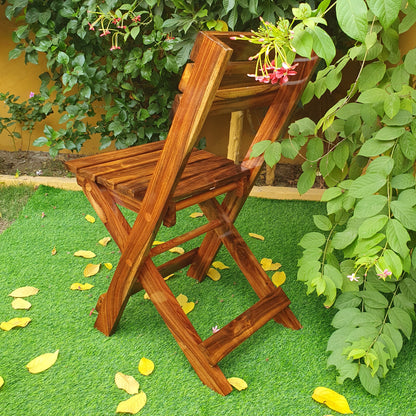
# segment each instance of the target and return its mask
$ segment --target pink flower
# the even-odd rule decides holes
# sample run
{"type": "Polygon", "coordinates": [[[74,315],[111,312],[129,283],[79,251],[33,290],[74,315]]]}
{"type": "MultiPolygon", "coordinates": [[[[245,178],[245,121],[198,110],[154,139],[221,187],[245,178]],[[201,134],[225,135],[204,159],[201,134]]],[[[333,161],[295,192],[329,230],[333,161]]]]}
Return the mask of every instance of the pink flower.
{"type": "Polygon", "coordinates": [[[94,312],[95,310],[95,308],[96,307],[92,308],[89,314],[90,317],[94,312]]]}
{"type": "Polygon", "coordinates": [[[121,47],[119,46],[112,46],[110,49],[110,51],[117,50],[117,49],[121,49],[121,47]]]}
{"type": "MultiPolygon", "coordinates": [[[[268,70],[273,69],[273,71],[270,75],[271,83],[275,85],[278,81],[280,85],[281,85],[285,84],[290,79],[287,77],[295,75],[298,73],[293,69],[296,68],[298,64],[293,65],[291,66],[284,62],[283,61],[282,66],[283,67],[277,68],[273,67],[265,68],[268,70]]],[[[273,60],[272,65],[274,65],[274,61],[273,60]]]]}
{"type": "Polygon", "coordinates": [[[88,22],[90,32],[91,31],[95,31],[94,25],[88,22]]]}
{"type": "Polygon", "coordinates": [[[217,325],[214,327],[212,327],[212,333],[214,334],[218,332],[219,332],[220,329],[219,329],[217,325]]]}
{"type": "Polygon", "coordinates": [[[35,93],[31,91],[29,95],[29,98],[33,98],[35,95],[35,93]]]}
{"type": "Polygon", "coordinates": [[[100,34],[100,37],[106,36],[106,35],[110,34],[110,31],[108,30],[104,30],[103,33],[100,34]]]}
{"type": "Polygon", "coordinates": [[[352,273],[352,274],[347,276],[347,277],[351,282],[356,281],[360,280],[358,279],[360,278],[356,276],[356,273],[352,273]]]}
{"type": "Polygon", "coordinates": [[[136,15],[138,16],[135,16],[132,20],[135,22],[140,22],[141,20],[141,15],[136,15]]]}
{"type": "Polygon", "coordinates": [[[378,278],[381,279],[385,280],[386,278],[387,277],[392,275],[392,272],[387,269],[386,269],[380,273],[379,273],[376,275],[380,277],[378,278]]]}

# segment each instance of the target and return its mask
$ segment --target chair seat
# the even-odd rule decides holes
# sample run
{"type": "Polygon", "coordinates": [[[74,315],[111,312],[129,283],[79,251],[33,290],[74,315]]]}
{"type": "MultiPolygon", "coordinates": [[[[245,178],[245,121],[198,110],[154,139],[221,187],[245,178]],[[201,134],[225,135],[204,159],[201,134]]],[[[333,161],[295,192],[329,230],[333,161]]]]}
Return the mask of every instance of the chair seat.
{"type": "MultiPolygon", "coordinates": [[[[164,141],[154,142],[136,147],[82,158],[67,163],[69,169],[76,174],[79,182],[87,180],[93,181],[120,196],[124,196],[123,201],[130,200],[129,208],[133,208],[131,200],[135,199],[139,203],[143,198],[155,168],[163,149],[164,141]]],[[[226,186],[226,191],[237,188],[242,192],[250,174],[249,170],[224,157],[218,156],[203,150],[194,149],[191,154],[178,184],[171,199],[174,203],[209,192],[218,195],[223,193],[226,186]]],[[[190,205],[181,203],[181,208],[190,205]]],[[[136,205],[135,210],[139,210],[139,205],[136,205]]]]}

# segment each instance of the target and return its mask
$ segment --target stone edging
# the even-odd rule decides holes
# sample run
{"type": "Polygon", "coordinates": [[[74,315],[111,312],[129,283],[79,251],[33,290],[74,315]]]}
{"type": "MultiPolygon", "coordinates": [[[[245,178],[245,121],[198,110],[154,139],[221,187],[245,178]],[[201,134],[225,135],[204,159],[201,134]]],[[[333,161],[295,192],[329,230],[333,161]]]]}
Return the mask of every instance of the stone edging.
{"type": "MultiPolygon", "coordinates": [[[[77,183],[75,178],[49,177],[38,176],[34,177],[30,176],[22,176],[16,177],[8,175],[0,175],[0,185],[11,186],[21,185],[36,186],[43,185],[67,190],[78,191],[82,189],[77,183]]],[[[302,195],[299,194],[296,188],[292,188],[268,186],[255,186],[249,196],[269,199],[284,200],[298,200],[319,201],[325,189],[318,189],[314,188],[302,195]]]]}

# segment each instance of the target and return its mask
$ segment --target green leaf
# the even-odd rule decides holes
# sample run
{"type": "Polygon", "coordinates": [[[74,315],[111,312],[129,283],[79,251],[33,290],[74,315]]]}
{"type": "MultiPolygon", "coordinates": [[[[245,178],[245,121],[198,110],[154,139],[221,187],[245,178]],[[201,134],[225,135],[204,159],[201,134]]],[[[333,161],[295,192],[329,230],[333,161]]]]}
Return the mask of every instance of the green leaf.
{"type": "Polygon", "coordinates": [[[406,257],[409,252],[409,249],[406,243],[411,240],[409,234],[403,225],[397,219],[391,218],[388,222],[386,229],[386,235],[387,241],[392,250],[398,253],[402,258],[406,257]]]}
{"type": "Polygon", "coordinates": [[[69,56],[64,52],[60,51],[57,56],[57,62],[61,64],[67,65],[69,62],[69,56]]]}
{"type": "Polygon", "coordinates": [[[391,94],[389,98],[385,100],[384,105],[384,110],[387,116],[391,118],[393,118],[399,112],[400,108],[400,100],[399,96],[395,94],[391,94]]]}
{"type": "Polygon", "coordinates": [[[347,229],[341,232],[336,232],[332,240],[332,247],[336,249],[341,250],[345,248],[354,242],[357,237],[357,230],[349,228],[347,228],[347,229]]]}
{"type": "Polygon", "coordinates": [[[295,26],[294,32],[294,36],[292,40],[292,44],[298,54],[301,56],[310,58],[312,50],[313,44],[313,36],[308,31],[304,30],[296,30],[295,26]]]}
{"type": "MultiPolygon", "coordinates": [[[[311,33],[313,38],[313,49],[320,58],[324,59],[327,65],[331,65],[330,64],[335,56],[336,52],[334,44],[331,38],[328,33],[318,26],[315,26],[313,30],[307,29],[308,33],[311,33]]],[[[357,1],[363,1],[359,0],[357,1]]]]}
{"type": "Polygon", "coordinates": [[[397,18],[400,10],[401,2],[400,0],[367,0],[367,4],[372,12],[379,20],[382,25],[385,29],[389,27],[397,18]]]}
{"type": "MultiPolygon", "coordinates": [[[[401,291],[413,304],[416,303],[416,282],[411,278],[408,277],[403,279],[400,283],[400,289],[401,291]]],[[[414,304],[412,308],[413,310],[414,308],[414,304]]]]}
{"type": "Polygon", "coordinates": [[[376,290],[364,290],[357,292],[356,295],[363,299],[364,304],[366,308],[384,309],[388,307],[389,303],[387,299],[380,292],[376,290]]]}
{"type": "Polygon", "coordinates": [[[405,336],[406,336],[409,340],[412,332],[412,323],[411,319],[409,315],[406,311],[398,307],[394,307],[388,310],[388,317],[390,321],[394,328],[401,330],[405,336]]]}
{"type": "Polygon", "coordinates": [[[322,156],[324,149],[323,145],[323,141],[318,137],[313,137],[308,141],[306,153],[306,157],[309,161],[314,162],[315,162],[322,156]]]}
{"type": "Polygon", "coordinates": [[[332,223],[328,217],[323,215],[313,215],[313,220],[317,228],[323,231],[330,231],[332,228],[332,223]]]}
{"type": "Polygon", "coordinates": [[[334,305],[335,308],[339,310],[347,308],[354,308],[358,307],[361,303],[361,299],[358,295],[357,297],[357,292],[342,292],[338,297],[334,305]]]}
{"type": "Polygon", "coordinates": [[[383,256],[379,258],[378,263],[382,270],[388,269],[388,270],[392,272],[394,276],[398,279],[400,278],[403,271],[403,267],[402,262],[399,256],[393,251],[389,249],[388,249],[384,251],[383,256]]]}
{"type": "Polygon", "coordinates": [[[341,289],[343,281],[343,277],[340,271],[335,267],[327,263],[324,267],[324,277],[326,277],[331,280],[337,289],[341,289]]]}
{"type": "Polygon", "coordinates": [[[385,74],[386,70],[386,65],[382,62],[375,62],[364,66],[364,67],[358,80],[358,87],[361,92],[367,90],[376,86],[383,78],[385,74]]]}
{"type": "Polygon", "coordinates": [[[366,174],[367,173],[379,173],[386,176],[387,177],[391,172],[394,166],[394,161],[391,157],[387,156],[381,156],[376,158],[371,162],[367,168],[366,174]]]}
{"type": "Polygon", "coordinates": [[[410,206],[412,206],[416,205],[416,190],[414,189],[407,189],[399,193],[398,200],[403,202],[410,206]]]}
{"type": "Polygon", "coordinates": [[[257,143],[253,145],[252,151],[250,155],[250,159],[251,158],[257,157],[264,153],[271,143],[271,141],[269,140],[264,140],[262,141],[257,143]]]}
{"type": "Polygon", "coordinates": [[[343,192],[341,188],[336,187],[332,187],[325,190],[321,198],[321,201],[324,202],[329,201],[336,198],[341,195],[342,195],[343,192]]]}
{"type": "Polygon", "coordinates": [[[361,103],[368,104],[383,102],[387,99],[389,95],[388,94],[384,89],[378,88],[374,88],[367,90],[363,91],[357,99],[357,101],[361,103]]]}
{"type": "Polygon", "coordinates": [[[406,131],[399,139],[399,144],[400,148],[407,159],[411,160],[415,160],[416,158],[416,138],[413,134],[408,131],[406,131]]]}
{"type": "Polygon", "coordinates": [[[406,131],[404,127],[395,127],[385,126],[378,131],[374,137],[377,140],[388,141],[396,138],[399,137],[406,131]]]}
{"type": "MultiPolygon", "coordinates": [[[[389,126],[403,126],[409,124],[410,124],[413,119],[413,118],[410,112],[405,110],[401,109],[394,117],[390,118],[386,116],[382,119],[382,123],[383,123],[389,126]]],[[[410,131],[409,134],[411,134],[410,131]]]]}
{"type": "Polygon", "coordinates": [[[336,4],[336,14],[338,22],[341,28],[347,35],[356,40],[364,42],[367,34],[367,8],[365,2],[362,0],[338,0],[336,4]]]}
{"type": "Polygon", "coordinates": [[[306,249],[311,248],[320,247],[325,244],[326,240],[326,238],[324,234],[316,232],[311,232],[304,235],[299,243],[300,246],[306,249]]]}
{"type": "Polygon", "coordinates": [[[281,148],[282,156],[286,158],[293,159],[297,156],[300,148],[294,140],[288,139],[283,139],[281,143],[281,148]]]}
{"type": "Polygon", "coordinates": [[[354,180],[348,192],[350,196],[357,198],[363,198],[376,192],[383,186],[384,186],[386,182],[386,178],[382,175],[374,173],[368,173],[354,180]]]}
{"type": "Polygon", "coordinates": [[[391,207],[394,217],[398,219],[402,224],[406,228],[411,230],[416,231],[416,209],[410,206],[403,201],[396,200],[391,202],[391,207]]]}
{"type": "Polygon", "coordinates": [[[365,220],[361,225],[358,230],[358,234],[360,238],[369,238],[371,237],[382,229],[386,224],[388,220],[388,216],[384,215],[376,215],[378,216],[371,217],[365,220]]]}
{"type": "Polygon", "coordinates": [[[380,388],[380,383],[379,379],[376,375],[372,376],[370,368],[362,364],[361,364],[359,368],[359,377],[360,381],[363,386],[370,394],[375,395],[375,396],[379,394],[380,388]]]}
{"type": "Polygon", "coordinates": [[[281,157],[281,146],[280,142],[272,142],[266,149],[264,153],[264,159],[266,163],[268,166],[272,167],[278,163],[281,157]]]}
{"type": "Polygon", "coordinates": [[[315,181],[316,176],[316,172],[315,169],[306,169],[300,176],[298,180],[297,187],[298,191],[301,195],[308,191],[310,189],[311,189],[315,181]]]}
{"type": "Polygon", "coordinates": [[[406,174],[400,174],[396,176],[393,177],[391,181],[391,186],[394,188],[398,189],[402,189],[413,188],[416,184],[414,175],[409,173],[408,173],[406,174]]]}
{"type": "Polygon", "coordinates": [[[370,139],[370,140],[365,141],[360,150],[358,153],[358,155],[367,157],[371,157],[380,155],[384,153],[392,147],[394,146],[395,142],[394,140],[388,141],[383,141],[374,139],[370,139]]]}
{"type": "Polygon", "coordinates": [[[404,67],[409,74],[416,75],[416,49],[411,49],[407,54],[404,60],[404,67]]]}

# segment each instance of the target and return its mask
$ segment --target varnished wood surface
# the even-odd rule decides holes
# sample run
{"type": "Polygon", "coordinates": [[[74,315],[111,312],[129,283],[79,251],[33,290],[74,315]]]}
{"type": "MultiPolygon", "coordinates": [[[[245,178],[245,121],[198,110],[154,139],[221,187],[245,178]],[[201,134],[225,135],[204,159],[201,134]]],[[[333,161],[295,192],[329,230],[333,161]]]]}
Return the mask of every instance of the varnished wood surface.
{"type": "Polygon", "coordinates": [[[234,41],[229,38],[237,33],[201,32],[198,36],[191,54],[192,63],[187,66],[180,84],[181,93],[176,100],[174,116],[167,140],[79,159],[67,163],[69,169],[77,175],[77,179],[98,215],[120,248],[121,258],[106,293],[100,296],[97,306],[99,313],[94,326],[109,337],[115,330],[130,296],[140,290],[145,290],[202,382],[220,394],[226,395],[233,389],[217,365],[220,360],[271,319],[289,328],[298,329],[302,326],[289,308],[290,302],[282,289],[275,287],[235,227],[234,222],[251,189],[263,163],[263,157],[250,158],[250,149],[242,164],[194,148],[208,114],[239,111],[271,105],[254,139],[253,144],[263,140],[276,140],[281,133],[312,72],[315,62],[300,59],[296,79],[284,86],[259,84],[245,75],[253,70],[253,62],[247,62],[248,57],[256,53],[256,46],[243,41],[234,41]],[[190,265],[188,274],[199,281],[203,280],[221,245],[224,244],[260,300],[214,335],[203,342],[162,277],[190,265]],[[159,246],[151,247],[162,221],[169,227],[176,223],[176,211],[187,207],[198,203],[209,222],[159,246]],[[153,262],[153,258],[171,248],[189,241],[206,233],[201,245],[157,267],[153,262]],[[129,225],[119,209],[119,204],[138,213],[133,226],[129,225]],[[215,198],[225,193],[223,204],[219,204],[215,198]]]}

